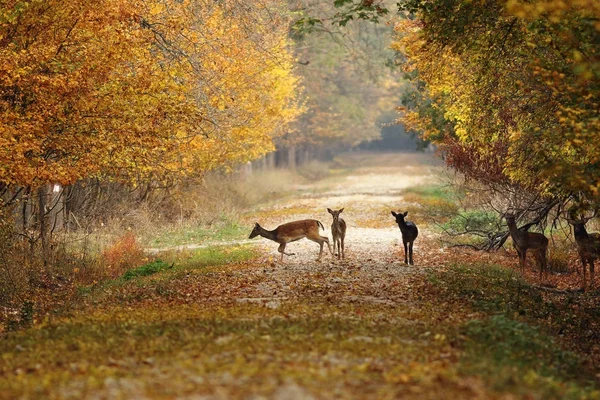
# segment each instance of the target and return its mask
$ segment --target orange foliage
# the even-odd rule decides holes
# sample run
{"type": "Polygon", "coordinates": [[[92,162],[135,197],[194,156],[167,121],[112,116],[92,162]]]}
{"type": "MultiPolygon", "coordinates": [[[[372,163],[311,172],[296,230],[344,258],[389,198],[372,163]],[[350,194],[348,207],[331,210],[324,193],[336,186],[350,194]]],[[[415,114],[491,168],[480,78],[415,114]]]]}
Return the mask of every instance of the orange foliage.
{"type": "Polygon", "coordinates": [[[106,268],[113,272],[108,275],[116,276],[129,269],[143,263],[144,254],[143,249],[138,242],[133,232],[129,231],[127,233],[118,239],[108,248],[103,251],[102,258],[106,264],[106,268]]]}
{"type": "Polygon", "coordinates": [[[0,182],[10,185],[33,186],[58,182],[66,184],[94,176],[108,176],[124,181],[137,181],[169,175],[196,174],[226,164],[251,160],[273,149],[272,138],[283,131],[299,112],[295,98],[297,80],[293,74],[293,60],[289,51],[285,18],[273,14],[269,3],[232,10],[239,6],[197,0],[193,1],[77,0],[20,1],[8,0],[0,8],[0,182]]]}

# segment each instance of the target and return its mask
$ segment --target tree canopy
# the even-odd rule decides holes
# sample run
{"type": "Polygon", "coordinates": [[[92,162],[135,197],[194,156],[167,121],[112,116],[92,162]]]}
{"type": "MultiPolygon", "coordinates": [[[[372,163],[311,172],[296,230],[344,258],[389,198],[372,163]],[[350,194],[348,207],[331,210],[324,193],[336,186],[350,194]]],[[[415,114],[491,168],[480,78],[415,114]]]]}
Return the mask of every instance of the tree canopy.
{"type": "Polygon", "coordinates": [[[301,111],[296,98],[299,83],[293,71],[293,58],[289,47],[287,15],[278,2],[266,1],[251,5],[235,2],[216,2],[204,0],[171,1],[101,0],[97,2],[44,0],[11,1],[0,7],[0,109],[2,117],[0,128],[0,181],[5,185],[36,186],[51,182],[71,183],[79,179],[102,175],[126,181],[197,173],[221,166],[253,159],[273,149],[273,141],[301,111]]]}
{"type": "Polygon", "coordinates": [[[600,118],[600,7],[596,2],[583,0],[566,3],[559,1],[451,0],[435,1],[411,0],[400,4],[407,18],[397,22],[394,48],[406,57],[405,69],[418,89],[403,111],[402,120],[412,129],[420,130],[426,138],[438,143],[448,163],[470,177],[483,181],[496,182],[505,181],[550,196],[576,195],[598,203],[600,199],[600,118]]]}

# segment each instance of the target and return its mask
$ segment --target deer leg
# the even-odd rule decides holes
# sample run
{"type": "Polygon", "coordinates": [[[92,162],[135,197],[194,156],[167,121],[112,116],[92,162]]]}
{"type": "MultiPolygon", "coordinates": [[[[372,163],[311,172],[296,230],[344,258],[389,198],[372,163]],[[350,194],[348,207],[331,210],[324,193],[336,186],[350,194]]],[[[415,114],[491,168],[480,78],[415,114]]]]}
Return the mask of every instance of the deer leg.
{"type": "Polygon", "coordinates": [[[323,248],[324,242],[319,242],[320,248],[319,254],[317,260],[320,260],[322,256],[323,250],[323,248]]]}
{"type": "Polygon", "coordinates": [[[341,237],[340,242],[341,242],[341,246],[342,258],[343,259],[345,258],[344,249],[344,237],[341,237]]]}
{"type": "Polygon", "coordinates": [[[585,259],[585,260],[583,258],[581,259],[585,261],[581,264],[583,265],[583,290],[585,290],[586,282],[585,270],[587,269],[587,265],[586,265],[589,260],[585,259]]]}
{"type": "Polygon", "coordinates": [[[520,262],[521,272],[524,276],[524,273],[526,265],[526,251],[528,250],[522,250],[520,254],[520,262]]]}
{"type": "Polygon", "coordinates": [[[404,248],[404,249],[405,261],[404,259],[405,264],[408,264],[408,245],[406,241],[403,242],[404,248]]]}
{"type": "Polygon", "coordinates": [[[320,244],[320,250],[319,255],[317,260],[320,260],[322,256],[324,243],[327,243],[328,248],[331,254],[333,254],[331,251],[331,247],[328,238],[320,236],[316,237],[306,237],[309,239],[320,244]]]}
{"type": "Polygon", "coordinates": [[[409,245],[409,261],[410,265],[414,265],[413,258],[413,246],[414,242],[410,242],[409,245]]]}
{"type": "Polygon", "coordinates": [[[326,243],[327,243],[328,249],[331,255],[333,255],[333,254],[330,244],[329,239],[326,237],[324,237],[320,236],[321,240],[326,243]]]}
{"type": "Polygon", "coordinates": [[[339,259],[339,239],[336,237],[334,237],[333,240],[333,254],[335,257],[336,253],[336,247],[337,249],[337,253],[339,259]]]}
{"type": "Polygon", "coordinates": [[[547,281],[548,278],[548,266],[547,253],[547,249],[544,249],[542,256],[544,271],[545,277],[547,281]]]}
{"type": "Polygon", "coordinates": [[[283,256],[284,254],[290,256],[296,255],[293,253],[285,253],[284,248],[285,250],[286,244],[287,243],[281,243],[278,249],[278,250],[281,254],[280,261],[283,261],[283,256]]]}
{"type": "Polygon", "coordinates": [[[595,270],[594,262],[593,258],[591,259],[590,260],[590,287],[593,287],[594,281],[594,268],[595,270]]]}
{"type": "MultiPolygon", "coordinates": [[[[586,258],[582,255],[580,255],[580,259],[582,267],[582,269],[585,269],[586,265],[586,258]]],[[[577,271],[580,276],[581,274],[581,273],[579,270],[577,271]]]]}

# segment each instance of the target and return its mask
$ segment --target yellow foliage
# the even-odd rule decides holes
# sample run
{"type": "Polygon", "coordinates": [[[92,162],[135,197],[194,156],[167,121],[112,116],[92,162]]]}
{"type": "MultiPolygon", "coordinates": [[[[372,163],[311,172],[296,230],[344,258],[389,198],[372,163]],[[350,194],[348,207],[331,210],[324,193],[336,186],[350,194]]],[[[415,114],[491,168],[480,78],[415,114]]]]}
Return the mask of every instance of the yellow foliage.
{"type": "Polygon", "coordinates": [[[273,24],[268,3],[234,11],[228,4],[205,1],[151,1],[140,3],[133,0],[68,1],[50,0],[45,2],[5,2],[0,11],[0,88],[4,94],[0,99],[0,183],[36,186],[48,182],[70,183],[96,174],[127,181],[154,178],[172,178],[256,158],[273,149],[272,138],[281,134],[300,112],[296,97],[298,81],[294,74],[285,21],[273,24]]]}

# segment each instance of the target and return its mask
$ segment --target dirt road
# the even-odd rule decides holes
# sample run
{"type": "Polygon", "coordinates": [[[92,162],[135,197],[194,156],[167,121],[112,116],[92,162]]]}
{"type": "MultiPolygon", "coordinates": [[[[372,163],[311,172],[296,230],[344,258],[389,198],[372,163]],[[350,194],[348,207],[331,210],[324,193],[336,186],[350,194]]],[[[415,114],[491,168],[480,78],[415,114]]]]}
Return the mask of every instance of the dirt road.
{"type": "MultiPolygon", "coordinates": [[[[399,256],[397,246],[402,244],[400,231],[389,211],[393,210],[397,211],[420,206],[404,199],[403,192],[408,188],[421,186],[442,184],[444,170],[439,161],[429,154],[386,154],[374,155],[368,154],[348,158],[356,164],[350,174],[331,177],[313,184],[295,185],[293,196],[250,213],[246,218],[250,221],[256,219],[264,228],[271,229],[282,223],[305,218],[319,219],[325,227],[325,235],[331,239],[331,216],[327,212],[327,208],[337,209],[344,208],[342,216],[348,225],[346,241],[347,263],[353,264],[376,260],[392,262],[399,256]]],[[[293,257],[284,257],[286,264],[292,266],[312,261],[317,253],[318,245],[305,239],[288,245],[286,250],[298,253],[293,257]]],[[[412,214],[407,218],[416,222],[420,229],[420,237],[415,243],[415,252],[417,255],[420,244],[431,235],[425,223],[414,219],[412,214]]],[[[272,254],[275,259],[278,255],[276,244],[260,238],[255,240],[265,242],[262,246],[266,254],[272,254]]],[[[329,255],[324,258],[323,263],[333,262],[329,255]]],[[[336,259],[334,264],[341,264],[336,259]]]]}

